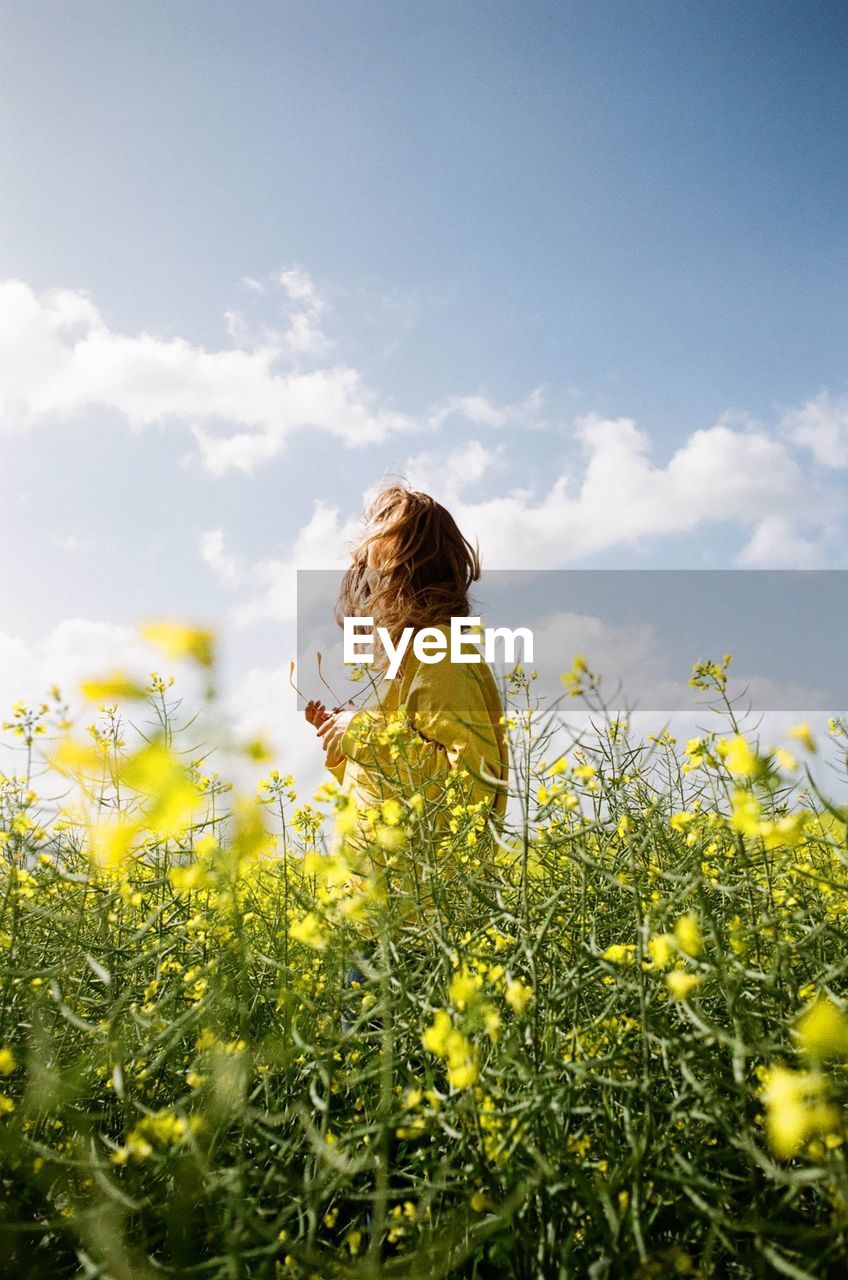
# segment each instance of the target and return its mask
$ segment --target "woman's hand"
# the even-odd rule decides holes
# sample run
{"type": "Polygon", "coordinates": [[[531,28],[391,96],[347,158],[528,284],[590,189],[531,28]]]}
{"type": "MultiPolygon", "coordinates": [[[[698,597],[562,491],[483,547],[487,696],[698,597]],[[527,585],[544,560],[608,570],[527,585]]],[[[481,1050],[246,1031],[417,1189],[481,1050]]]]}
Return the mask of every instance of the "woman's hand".
{"type": "Polygon", "coordinates": [[[341,748],[341,741],[350,723],[357,711],[356,707],[347,706],[333,709],[332,713],[327,713],[318,727],[318,734],[322,741],[324,747],[327,767],[332,769],[343,762],[344,758],[341,748]]]}
{"type": "Polygon", "coordinates": [[[312,699],[307,703],[304,713],[307,722],[319,730],[330,714],[323,703],[318,700],[312,699]]]}

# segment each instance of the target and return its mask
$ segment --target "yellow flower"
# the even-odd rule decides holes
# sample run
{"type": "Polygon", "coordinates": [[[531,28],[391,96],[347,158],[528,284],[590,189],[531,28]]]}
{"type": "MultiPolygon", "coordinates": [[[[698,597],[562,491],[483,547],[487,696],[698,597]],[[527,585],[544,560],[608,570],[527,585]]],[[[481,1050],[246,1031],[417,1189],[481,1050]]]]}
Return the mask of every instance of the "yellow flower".
{"type": "Polygon", "coordinates": [[[513,979],[507,983],[504,995],[506,1002],[517,1015],[522,1015],[533,995],[533,989],[520,979],[513,979]]]}
{"type": "Polygon", "coordinates": [[[483,978],[478,974],[472,974],[464,967],[455,973],[449,985],[448,992],[451,1002],[458,1010],[462,1011],[475,1001],[483,985],[483,978]]]}
{"type": "Polygon", "coordinates": [[[116,671],[108,676],[98,679],[89,679],[81,681],[80,690],[85,698],[96,703],[110,703],[117,702],[123,699],[135,699],[145,697],[145,688],[132,680],[122,671],[116,671]]]}
{"type": "Polygon", "coordinates": [[[389,853],[397,852],[403,847],[406,841],[406,833],[401,829],[380,824],[376,829],[375,833],[377,842],[383,850],[389,853]]]}
{"type": "Polygon", "coordinates": [[[339,839],[350,835],[357,829],[359,817],[357,804],[349,797],[347,802],[337,809],[335,831],[339,839]]]}
{"type": "Polygon", "coordinates": [[[629,965],[634,963],[635,955],[635,948],[634,944],[617,943],[611,945],[603,952],[602,957],[612,963],[622,965],[629,965]]]}
{"type": "Polygon", "coordinates": [[[733,795],[733,809],[729,824],[732,830],[751,837],[758,836],[761,830],[760,816],[761,812],[761,806],[756,796],[749,791],[737,788],[733,795]]]}
{"type": "Polygon", "coordinates": [[[673,958],[676,948],[676,939],[672,934],[662,933],[651,938],[648,943],[648,950],[655,967],[662,969],[666,968],[673,958]]]}
{"type": "Polygon", "coordinates": [[[180,1145],[187,1141],[203,1127],[203,1120],[198,1116],[192,1116],[188,1120],[166,1109],[162,1109],[145,1117],[136,1124],[127,1138],[126,1145],[117,1149],[110,1158],[114,1164],[125,1164],[130,1156],[136,1161],[143,1161],[153,1154],[157,1147],[170,1147],[180,1145]]]}
{"type": "Polygon", "coordinates": [[[804,1012],[796,1024],[795,1030],[800,1039],[802,1049],[808,1057],[820,1059],[848,1059],[848,1019],[842,1009],[830,998],[822,996],[804,1012]]]}
{"type": "Polygon", "coordinates": [[[783,748],[777,748],[773,754],[776,761],[785,771],[794,771],[797,767],[797,760],[790,752],[783,748]]]}
{"type": "Polygon", "coordinates": [[[807,816],[804,812],[785,815],[775,821],[763,821],[760,825],[760,831],[766,848],[796,847],[803,837],[807,816]]]}
{"type": "Polygon", "coordinates": [[[122,816],[114,818],[105,818],[91,824],[88,829],[90,858],[93,863],[105,871],[113,870],[120,866],[131,853],[133,844],[141,829],[140,823],[122,816]]]}
{"type": "Polygon", "coordinates": [[[730,920],[728,925],[730,946],[733,952],[739,956],[744,956],[748,949],[748,942],[745,936],[740,916],[737,914],[730,920]]]}
{"type": "Polygon", "coordinates": [[[812,1072],[796,1072],[781,1066],[774,1066],[766,1072],[762,1096],[766,1106],[766,1133],[772,1152],[783,1160],[799,1153],[810,1137],[839,1133],[841,1126],[841,1116],[838,1108],[826,1100],[826,1082],[822,1076],[812,1072]]]}
{"type": "Polygon", "coordinates": [[[294,921],[290,926],[290,936],[295,939],[316,950],[325,949],[327,940],[319,918],[315,913],[309,912],[299,920],[294,921]]]}
{"type": "Polygon", "coordinates": [[[491,1004],[486,1002],[482,1009],[482,1013],[485,1032],[493,1043],[497,1042],[499,1038],[501,1026],[501,1018],[496,1008],[491,1004]]]}
{"type": "Polygon", "coordinates": [[[180,893],[208,887],[215,882],[206,866],[198,860],[185,865],[172,868],[169,874],[170,880],[176,891],[180,893]]]}
{"type": "Polygon", "coordinates": [[[422,1045],[429,1051],[446,1061],[448,1082],[454,1088],[458,1090],[466,1089],[476,1082],[479,1075],[477,1053],[475,1048],[452,1022],[449,1014],[444,1010],[438,1010],[434,1016],[433,1023],[422,1033],[422,1045]]]}
{"type": "Polygon", "coordinates": [[[674,970],[666,975],[666,982],[669,990],[674,999],[685,1000],[688,996],[701,982],[701,976],[681,970],[674,970]]]}
{"type": "Polygon", "coordinates": [[[54,751],[47,756],[49,764],[60,773],[71,774],[77,777],[87,774],[100,774],[103,766],[103,754],[94,747],[77,742],[69,736],[65,736],[59,742],[54,751]]]}
{"type": "Polygon", "coordinates": [[[579,652],[574,659],[571,671],[561,674],[561,680],[570,697],[577,696],[585,692],[587,685],[591,683],[586,662],[583,655],[579,652]]]}
{"type": "Polygon", "coordinates": [[[384,821],[390,827],[396,827],[400,822],[403,816],[403,808],[399,800],[393,797],[384,800],[381,807],[384,821]]]}
{"type": "Polygon", "coordinates": [[[817,749],[816,745],[811,733],[810,726],[806,723],[801,723],[791,728],[788,732],[790,736],[801,742],[804,747],[811,753],[815,753],[817,749]]]}
{"type": "Polygon", "coordinates": [[[189,777],[188,771],[175,754],[163,742],[151,741],[121,763],[120,779],[133,790],[144,796],[146,803],[145,816],[149,827],[164,839],[180,835],[190,824],[193,816],[204,802],[202,793],[189,777]]]}
{"type": "Polygon", "coordinates": [[[452,1066],[449,1061],[447,1074],[449,1085],[458,1090],[464,1090],[476,1082],[479,1073],[476,1061],[470,1059],[455,1062],[452,1066]]]}
{"type": "Polygon", "coordinates": [[[692,675],[689,681],[690,686],[702,689],[725,688],[727,683],[727,669],[732,659],[732,654],[725,654],[720,665],[708,659],[693,664],[692,675]]]}
{"type": "Polygon", "coordinates": [[[173,659],[190,658],[203,667],[211,667],[214,662],[214,634],[209,630],[182,623],[164,620],[151,622],[142,626],[141,633],[143,638],[173,659]]]}
{"type": "Polygon", "coordinates": [[[449,1014],[444,1010],[438,1010],[434,1016],[433,1023],[424,1032],[422,1036],[422,1043],[425,1049],[440,1057],[444,1055],[448,1038],[453,1029],[452,1023],[449,1014]]]}
{"type": "Polygon", "coordinates": [[[743,735],[737,735],[730,740],[724,757],[726,766],[731,773],[738,776],[749,777],[756,773],[758,769],[758,758],[743,735]]]}
{"type": "Polygon", "coordinates": [[[11,1049],[5,1047],[0,1050],[0,1074],[9,1075],[14,1071],[17,1064],[11,1049]]]}
{"type": "Polygon", "coordinates": [[[687,913],[679,918],[676,923],[674,932],[676,941],[681,951],[691,956],[698,956],[704,948],[698,918],[694,913],[687,913]]]}

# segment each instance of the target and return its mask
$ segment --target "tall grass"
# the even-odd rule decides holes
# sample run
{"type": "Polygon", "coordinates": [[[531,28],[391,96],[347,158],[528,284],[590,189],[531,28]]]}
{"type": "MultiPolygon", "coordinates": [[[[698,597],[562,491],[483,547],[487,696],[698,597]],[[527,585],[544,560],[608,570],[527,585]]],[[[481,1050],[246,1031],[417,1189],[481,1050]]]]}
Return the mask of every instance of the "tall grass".
{"type": "Polygon", "coordinates": [[[386,867],[351,886],[345,798],[328,785],[315,801],[274,770],[251,796],[230,789],[191,740],[170,685],[156,676],[144,691],[115,678],[88,689],[102,706],[86,739],[74,736],[62,706],[16,707],[7,726],[21,752],[21,771],[0,780],[0,1089],[0,1272],[11,1276],[386,1277],[839,1276],[848,1260],[848,1187],[843,1140],[848,1059],[845,820],[804,775],[805,731],[777,754],[742,734],[726,694],[726,664],[699,664],[694,678],[723,714],[721,729],[683,746],[665,734],[639,742],[605,712],[598,684],[578,661],[565,684],[592,708],[595,730],[561,750],[560,708],[537,704],[532,678],[517,670],[506,688],[514,796],[503,838],[493,847],[458,778],[452,792],[427,805],[409,796],[372,814],[373,840],[386,867]],[[50,812],[34,787],[44,754],[69,785],[65,805],[50,812]],[[427,866],[441,873],[419,894],[427,866]]]}

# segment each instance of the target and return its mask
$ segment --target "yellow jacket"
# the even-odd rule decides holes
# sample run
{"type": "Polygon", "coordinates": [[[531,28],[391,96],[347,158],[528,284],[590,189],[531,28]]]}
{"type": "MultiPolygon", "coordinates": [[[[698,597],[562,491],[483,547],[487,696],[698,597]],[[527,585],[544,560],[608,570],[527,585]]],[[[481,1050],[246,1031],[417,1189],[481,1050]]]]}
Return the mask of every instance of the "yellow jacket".
{"type": "MultiPolygon", "coordinates": [[[[340,743],[344,761],[332,771],[361,813],[372,817],[354,833],[347,825],[346,847],[367,847],[372,864],[387,864],[386,846],[374,840],[375,808],[384,813],[384,802],[392,798],[407,801],[420,796],[429,819],[429,830],[438,838],[468,827],[467,809],[479,805],[477,823],[481,828],[490,817],[501,820],[507,805],[508,751],[500,692],[487,663],[453,664],[446,653],[440,662],[427,664],[416,658],[410,646],[400,671],[393,681],[381,680],[371,701],[354,715],[340,743]]],[[[388,860],[411,873],[418,856],[413,846],[393,857],[390,843],[388,860]]],[[[449,638],[449,627],[441,628],[449,638]]]]}

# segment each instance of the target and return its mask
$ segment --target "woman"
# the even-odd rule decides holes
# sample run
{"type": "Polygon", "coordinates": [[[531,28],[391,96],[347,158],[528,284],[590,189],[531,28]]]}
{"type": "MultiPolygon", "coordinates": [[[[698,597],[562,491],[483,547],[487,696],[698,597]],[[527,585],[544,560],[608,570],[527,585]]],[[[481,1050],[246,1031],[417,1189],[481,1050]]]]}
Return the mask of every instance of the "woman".
{"type": "MultiPolygon", "coordinates": [[[[452,663],[448,651],[437,664],[420,662],[410,643],[396,678],[375,683],[372,703],[362,708],[347,706],[329,711],[318,701],[309,702],[305,715],[319,733],[328,766],[351,797],[362,820],[348,830],[348,843],[368,851],[372,863],[385,864],[390,853],[396,866],[406,858],[406,876],[397,887],[422,901],[421,879],[450,872],[476,844],[478,836],[505,812],[508,759],[501,698],[487,663],[452,663]],[[432,840],[426,842],[435,855],[425,867],[420,848],[396,851],[384,818],[423,812],[432,840]]],[[[375,628],[384,627],[395,646],[405,628],[435,627],[448,633],[451,617],[470,616],[469,588],[480,576],[479,554],[463,536],[449,512],[429,496],[395,483],[379,492],[365,512],[363,536],[353,550],[335,612],[340,626],[345,617],[371,617],[375,628]]],[[[386,665],[385,653],[377,653],[373,670],[377,678],[386,665]]]]}

